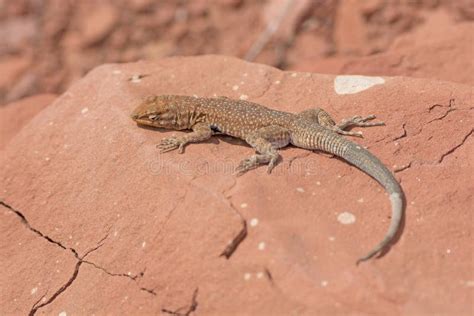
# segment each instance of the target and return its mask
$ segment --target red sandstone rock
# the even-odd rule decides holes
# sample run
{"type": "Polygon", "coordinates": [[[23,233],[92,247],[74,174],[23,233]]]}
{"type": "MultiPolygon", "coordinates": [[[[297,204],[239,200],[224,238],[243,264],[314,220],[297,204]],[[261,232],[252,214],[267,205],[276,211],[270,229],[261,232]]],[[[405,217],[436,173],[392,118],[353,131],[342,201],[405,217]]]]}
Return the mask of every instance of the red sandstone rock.
{"type": "Polygon", "coordinates": [[[32,120],[9,144],[1,157],[0,191],[3,200],[20,212],[29,222],[30,228],[21,223],[21,217],[0,205],[2,216],[0,234],[3,275],[0,284],[2,314],[25,313],[43,296],[49,303],[38,309],[38,314],[160,314],[162,309],[175,310],[190,305],[196,289],[197,315],[348,314],[420,315],[427,314],[472,315],[473,266],[472,185],[472,87],[455,83],[403,77],[363,78],[366,84],[379,83],[357,93],[341,94],[360,87],[362,80],[318,74],[285,72],[263,65],[247,63],[230,57],[206,56],[191,58],[175,58],[121,65],[111,64],[96,68],[32,120]],[[262,167],[237,179],[231,170],[253,150],[241,142],[222,137],[206,143],[190,145],[183,156],[173,152],[160,156],[155,147],[160,139],[178,132],[138,128],[128,116],[139,100],[148,94],[177,94],[247,98],[275,109],[296,112],[315,106],[323,107],[339,119],[358,114],[376,114],[387,126],[364,129],[365,139],[354,140],[368,148],[391,168],[396,168],[407,197],[406,222],[399,240],[385,256],[356,267],[355,260],[381,239],[389,222],[389,202],[382,189],[366,175],[337,159],[295,148],[282,149],[283,160],[269,176],[262,167]],[[248,235],[229,260],[218,256],[242,227],[238,213],[248,220],[248,235]],[[73,249],[80,257],[92,250],[73,277],[78,258],[52,241],[73,249]],[[356,220],[351,224],[341,224],[341,214],[356,220]],[[57,259],[61,265],[61,275],[54,277],[57,259]],[[32,229],[50,237],[49,241],[32,233],[32,229]]]}
{"type": "Polygon", "coordinates": [[[6,106],[0,107],[0,151],[4,148],[13,136],[17,134],[21,129],[25,125],[38,113],[54,101],[57,96],[53,94],[44,94],[26,98],[10,104],[6,106]]]}
{"type": "Polygon", "coordinates": [[[400,37],[393,44],[386,52],[370,56],[355,58],[342,58],[338,57],[319,60],[311,59],[301,62],[293,67],[296,70],[304,70],[324,73],[345,74],[381,75],[395,76],[399,75],[444,80],[474,85],[474,48],[473,44],[474,38],[474,22],[456,23],[442,11],[431,15],[424,25],[416,31],[400,37]]]}

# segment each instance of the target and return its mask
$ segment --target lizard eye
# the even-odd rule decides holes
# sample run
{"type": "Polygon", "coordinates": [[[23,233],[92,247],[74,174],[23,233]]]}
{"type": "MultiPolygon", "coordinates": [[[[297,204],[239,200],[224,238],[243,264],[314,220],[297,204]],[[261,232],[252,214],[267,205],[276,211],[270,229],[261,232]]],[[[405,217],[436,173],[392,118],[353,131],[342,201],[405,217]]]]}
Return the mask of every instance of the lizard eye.
{"type": "Polygon", "coordinates": [[[148,119],[153,120],[154,120],[159,116],[155,114],[150,114],[152,115],[148,115],[148,119]]]}

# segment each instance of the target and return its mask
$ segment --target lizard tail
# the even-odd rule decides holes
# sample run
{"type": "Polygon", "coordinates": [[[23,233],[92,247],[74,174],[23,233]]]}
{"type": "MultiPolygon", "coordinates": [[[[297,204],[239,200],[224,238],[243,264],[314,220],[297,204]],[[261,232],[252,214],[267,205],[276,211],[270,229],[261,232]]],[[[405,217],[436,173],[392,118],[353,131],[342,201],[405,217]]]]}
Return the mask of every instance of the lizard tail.
{"type": "Polygon", "coordinates": [[[394,177],[390,170],[376,157],[364,148],[334,132],[313,127],[310,133],[303,131],[300,133],[301,139],[309,140],[306,142],[298,142],[293,139],[293,143],[300,147],[311,149],[319,149],[333,154],[345,160],[360,169],[380,183],[388,193],[391,203],[392,212],[390,225],[382,241],[376,245],[373,249],[364,256],[357,260],[357,265],[361,262],[368,260],[379,254],[391,243],[399,229],[402,219],[404,211],[404,194],[398,182],[394,177]]]}
{"type": "Polygon", "coordinates": [[[383,186],[389,195],[392,210],[391,221],[388,229],[382,241],[376,245],[373,249],[364,256],[358,259],[356,263],[357,265],[362,262],[368,260],[382,252],[392,241],[399,229],[402,220],[404,209],[404,194],[398,182],[393,175],[383,163],[376,157],[368,151],[360,146],[346,139],[344,139],[345,150],[343,150],[340,156],[342,158],[371,176],[383,186]]]}

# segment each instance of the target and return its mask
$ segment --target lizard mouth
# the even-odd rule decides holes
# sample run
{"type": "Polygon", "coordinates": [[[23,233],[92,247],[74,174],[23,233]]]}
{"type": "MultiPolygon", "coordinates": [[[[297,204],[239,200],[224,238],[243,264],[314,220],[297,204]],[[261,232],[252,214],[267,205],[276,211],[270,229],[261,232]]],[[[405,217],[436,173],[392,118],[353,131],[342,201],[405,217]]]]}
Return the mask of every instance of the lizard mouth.
{"type": "Polygon", "coordinates": [[[158,115],[146,115],[132,114],[131,117],[133,120],[139,124],[144,125],[153,125],[153,123],[158,117],[158,115]]]}
{"type": "Polygon", "coordinates": [[[141,118],[137,117],[138,118],[133,118],[134,121],[139,125],[149,125],[147,126],[153,125],[153,121],[151,121],[145,118],[141,118]]]}

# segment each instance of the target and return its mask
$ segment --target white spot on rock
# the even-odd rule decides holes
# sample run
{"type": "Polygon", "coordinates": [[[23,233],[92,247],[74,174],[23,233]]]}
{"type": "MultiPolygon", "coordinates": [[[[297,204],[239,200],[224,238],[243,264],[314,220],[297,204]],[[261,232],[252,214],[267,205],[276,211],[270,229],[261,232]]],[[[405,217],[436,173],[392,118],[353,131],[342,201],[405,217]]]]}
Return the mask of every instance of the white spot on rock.
{"type": "Polygon", "coordinates": [[[343,75],[337,76],[334,80],[334,88],[336,93],[340,95],[349,94],[354,94],[363,91],[372,87],[376,85],[383,84],[385,83],[385,80],[381,77],[364,76],[356,75],[343,75]]]}
{"type": "Polygon", "coordinates": [[[257,278],[260,279],[263,277],[263,272],[258,272],[256,275],[257,278]]]}
{"type": "Polygon", "coordinates": [[[338,215],[337,219],[340,223],[345,225],[352,224],[355,222],[356,218],[352,213],[348,212],[343,212],[338,215]]]}
{"type": "Polygon", "coordinates": [[[146,241],[143,241],[141,247],[144,248],[145,248],[146,244],[146,241]]]}
{"type": "Polygon", "coordinates": [[[141,82],[142,75],[138,74],[134,74],[131,78],[130,82],[131,80],[131,82],[136,84],[141,82]]]}
{"type": "Polygon", "coordinates": [[[265,242],[260,242],[258,245],[258,249],[262,251],[264,250],[266,246],[265,242]]]}
{"type": "Polygon", "coordinates": [[[447,249],[446,252],[448,254],[452,253],[451,252],[451,249],[447,249]]]}
{"type": "Polygon", "coordinates": [[[241,95],[240,95],[239,99],[242,100],[247,100],[248,99],[248,95],[243,94],[241,95]]]}
{"type": "Polygon", "coordinates": [[[359,198],[357,201],[357,202],[362,203],[364,202],[364,199],[363,198],[359,198]]]}
{"type": "Polygon", "coordinates": [[[328,281],[326,280],[322,280],[321,282],[321,286],[324,287],[326,287],[328,285],[328,281]]]}
{"type": "Polygon", "coordinates": [[[36,287],[32,289],[31,290],[31,295],[33,295],[37,292],[38,288],[36,287]]]}
{"type": "Polygon", "coordinates": [[[67,315],[66,311],[63,311],[59,313],[58,316],[67,316],[67,315]]]}
{"type": "Polygon", "coordinates": [[[238,85],[234,85],[232,88],[233,91],[237,91],[239,88],[239,86],[238,85]]]}
{"type": "Polygon", "coordinates": [[[249,273],[245,273],[244,276],[244,280],[249,280],[251,278],[251,274],[249,273]]]}
{"type": "Polygon", "coordinates": [[[121,74],[121,71],[119,70],[114,70],[113,73],[115,75],[121,74]]]}
{"type": "Polygon", "coordinates": [[[296,191],[302,193],[306,191],[302,188],[300,187],[299,186],[298,188],[297,186],[296,191]]]}
{"type": "Polygon", "coordinates": [[[279,84],[282,82],[279,80],[277,80],[273,83],[275,84],[279,84]]]}
{"type": "Polygon", "coordinates": [[[81,110],[81,114],[84,114],[88,112],[90,110],[86,107],[81,110]]]}
{"type": "Polygon", "coordinates": [[[293,73],[292,72],[291,77],[297,77],[297,73],[293,73]]]}
{"type": "Polygon", "coordinates": [[[242,208],[247,208],[248,206],[248,204],[246,203],[241,203],[240,206],[242,208]]]}
{"type": "Polygon", "coordinates": [[[259,220],[256,218],[254,218],[250,220],[250,226],[254,227],[258,225],[259,220]]]}
{"type": "Polygon", "coordinates": [[[330,242],[335,241],[335,237],[334,236],[330,236],[329,238],[328,236],[329,241],[332,241],[330,242]]]}

